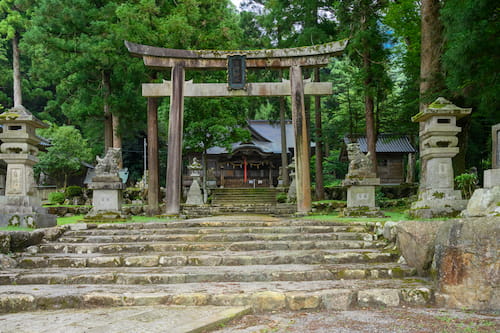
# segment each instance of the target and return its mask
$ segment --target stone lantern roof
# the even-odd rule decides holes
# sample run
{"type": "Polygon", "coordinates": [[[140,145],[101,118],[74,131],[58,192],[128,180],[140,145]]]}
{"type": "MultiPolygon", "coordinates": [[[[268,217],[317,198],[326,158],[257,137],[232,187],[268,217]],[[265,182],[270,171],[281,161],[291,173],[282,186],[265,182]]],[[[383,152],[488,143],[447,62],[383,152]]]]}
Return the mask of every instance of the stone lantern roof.
{"type": "Polygon", "coordinates": [[[439,97],[432,103],[423,111],[412,117],[412,122],[420,122],[425,121],[431,117],[440,116],[453,116],[457,119],[463,118],[471,113],[472,108],[462,108],[455,105],[453,103],[442,97],[439,97]]]}
{"type": "Polygon", "coordinates": [[[0,123],[8,124],[9,123],[18,123],[20,122],[29,124],[35,128],[48,128],[49,126],[37,118],[23,106],[17,106],[6,111],[0,115],[0,123]]]}

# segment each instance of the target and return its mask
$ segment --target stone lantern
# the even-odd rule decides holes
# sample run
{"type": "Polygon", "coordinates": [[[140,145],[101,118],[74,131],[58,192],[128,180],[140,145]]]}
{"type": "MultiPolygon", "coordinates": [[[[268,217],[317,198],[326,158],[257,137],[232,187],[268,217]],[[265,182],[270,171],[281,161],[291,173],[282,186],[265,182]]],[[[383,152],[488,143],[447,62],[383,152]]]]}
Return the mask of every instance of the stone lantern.
{"type": "Polygon", "coordinates": [[[441,97],[433,102],[422,112],[413,117],[411,121],[424,123],[419,134],[420,139],[421,177],[418,200],[412,204],[410,212],[413,216],[427,218],[443,216],[455,216],[466,207],[467,201],[462,199],[461,192],[454,189],[454,175],[452,163],[452,158],[459,153],[457,134],[462,130],[456,125],[456,121],[470,114],[471,108],[461,108],[441,97]]]}
{"type": "Polygon", "coordinates": [[[0,225],[17,225],[33,227],[48,227],[56,224],[55,216],[46,214],[46,210],[41,208],[41,202],[38,196],[34,178],[33,167],[38,161],[38,145],[42,140],[36,136],[35,129],[48,127],[22,106],[18,106],[0,114],[0,122],[3,126],[3,131],[0,135],[1,144],[0,149],[0,159],[4,160],[7,165],[7,169],[5,189],[5,196],[0,197],[0,225]]]}
{"type": "Polygon", "coordinates": [[[187,167],[190,171],[190,175],[192,178],[192,183],[189,189],[186,202],[186,205],[203,205],[204,203],[203,197],[200,186],[200,172],[203,168],[196,157],[194,157],[192,163],[187,167]]]}

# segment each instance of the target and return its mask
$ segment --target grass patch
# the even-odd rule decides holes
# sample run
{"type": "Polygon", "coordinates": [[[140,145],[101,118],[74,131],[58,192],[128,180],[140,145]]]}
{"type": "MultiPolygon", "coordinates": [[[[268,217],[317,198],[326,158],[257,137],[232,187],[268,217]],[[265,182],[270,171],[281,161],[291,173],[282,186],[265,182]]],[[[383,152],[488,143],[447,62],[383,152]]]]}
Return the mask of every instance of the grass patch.
{"type": "Polygon", "coordinates": [[[0,227],[0,231],[30,231],[35,230],[27,227],[7,226],[3,226],[5,227],[0,227]]]}
{"type": "Polygon", "coordinates": [[[422,221],[445,220],[454,219],[451,217],[438,217],[430,219],[411,218],[404,210],[396,208],[381,210],[387,217],[383,218],[379,217],[341,217],[338,212],[334,212],[326,214],[312,214],[303,218],[307,219],[317,220],[324,221],[347,222],[373,222],[396,221],[422,221]]]}
{"type": "Polygon", "coordinates": [[[62,204],[54,204],[46,203],[41,205],[43,206],[41,207],[65,207],[69,208],[74,207],[92,207],[92,205],[82,205],[62,204]]]}
{"type": "Polygon", "coordinates": [[[382,210],[387,217],[381,218],[383,217],[341,217],[338,212],[334,212],[327,214],[316,214],[305,217],[307,219],[319,220],[322,221],[359,222],[374,221],[372,222],[394,221],[399,221],[412,220],[403,210],[397,209],[393,209],[389,210],[382,210]]]}

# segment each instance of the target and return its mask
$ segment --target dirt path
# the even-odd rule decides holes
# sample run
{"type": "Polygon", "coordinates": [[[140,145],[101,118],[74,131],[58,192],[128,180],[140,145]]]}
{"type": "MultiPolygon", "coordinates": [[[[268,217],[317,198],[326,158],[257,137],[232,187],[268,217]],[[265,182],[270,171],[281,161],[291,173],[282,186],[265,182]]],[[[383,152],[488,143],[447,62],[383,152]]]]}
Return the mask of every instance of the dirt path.
{"type": "Polygon", "coordinates": [[[356,332],[377,333],[397,332],[406,333],[446,333],[465,332],[469,333],[480,332],[500,332],[500,312],[492,313],[484,313],[439,309],[372,309],[336,312],[291,312],[269,313],[245,316],[213,332],[220,333],[308,333],[352,333],[356,332]]]}

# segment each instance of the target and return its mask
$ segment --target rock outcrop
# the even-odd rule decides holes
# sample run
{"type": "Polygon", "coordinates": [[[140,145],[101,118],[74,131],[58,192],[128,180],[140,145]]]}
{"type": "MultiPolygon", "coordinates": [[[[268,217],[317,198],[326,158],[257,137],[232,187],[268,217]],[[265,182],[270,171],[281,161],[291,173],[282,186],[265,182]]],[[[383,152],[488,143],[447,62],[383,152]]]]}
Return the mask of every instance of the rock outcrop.
{"type": "Polygon", "coordinates": [[[436,235],[440,227],[445,221],[404,221],[399,223],[395,226],[397,235],[397,246],[409,266],[416,268],[419,275],[426,275],[431,267],[434,254],[435,240],[436,235]]]}
{"type": "Polygon", "coordinates": [[[440,229],[436,237],[435,253],[433,266],[435,270],[439,294],[436,298],[438,305],[455,308],[466,308],[478,310],[500,310],[500,263],[499,258],[500,217],[483,217],[481,218],[454,220],[446,222],[440,229]]]}

